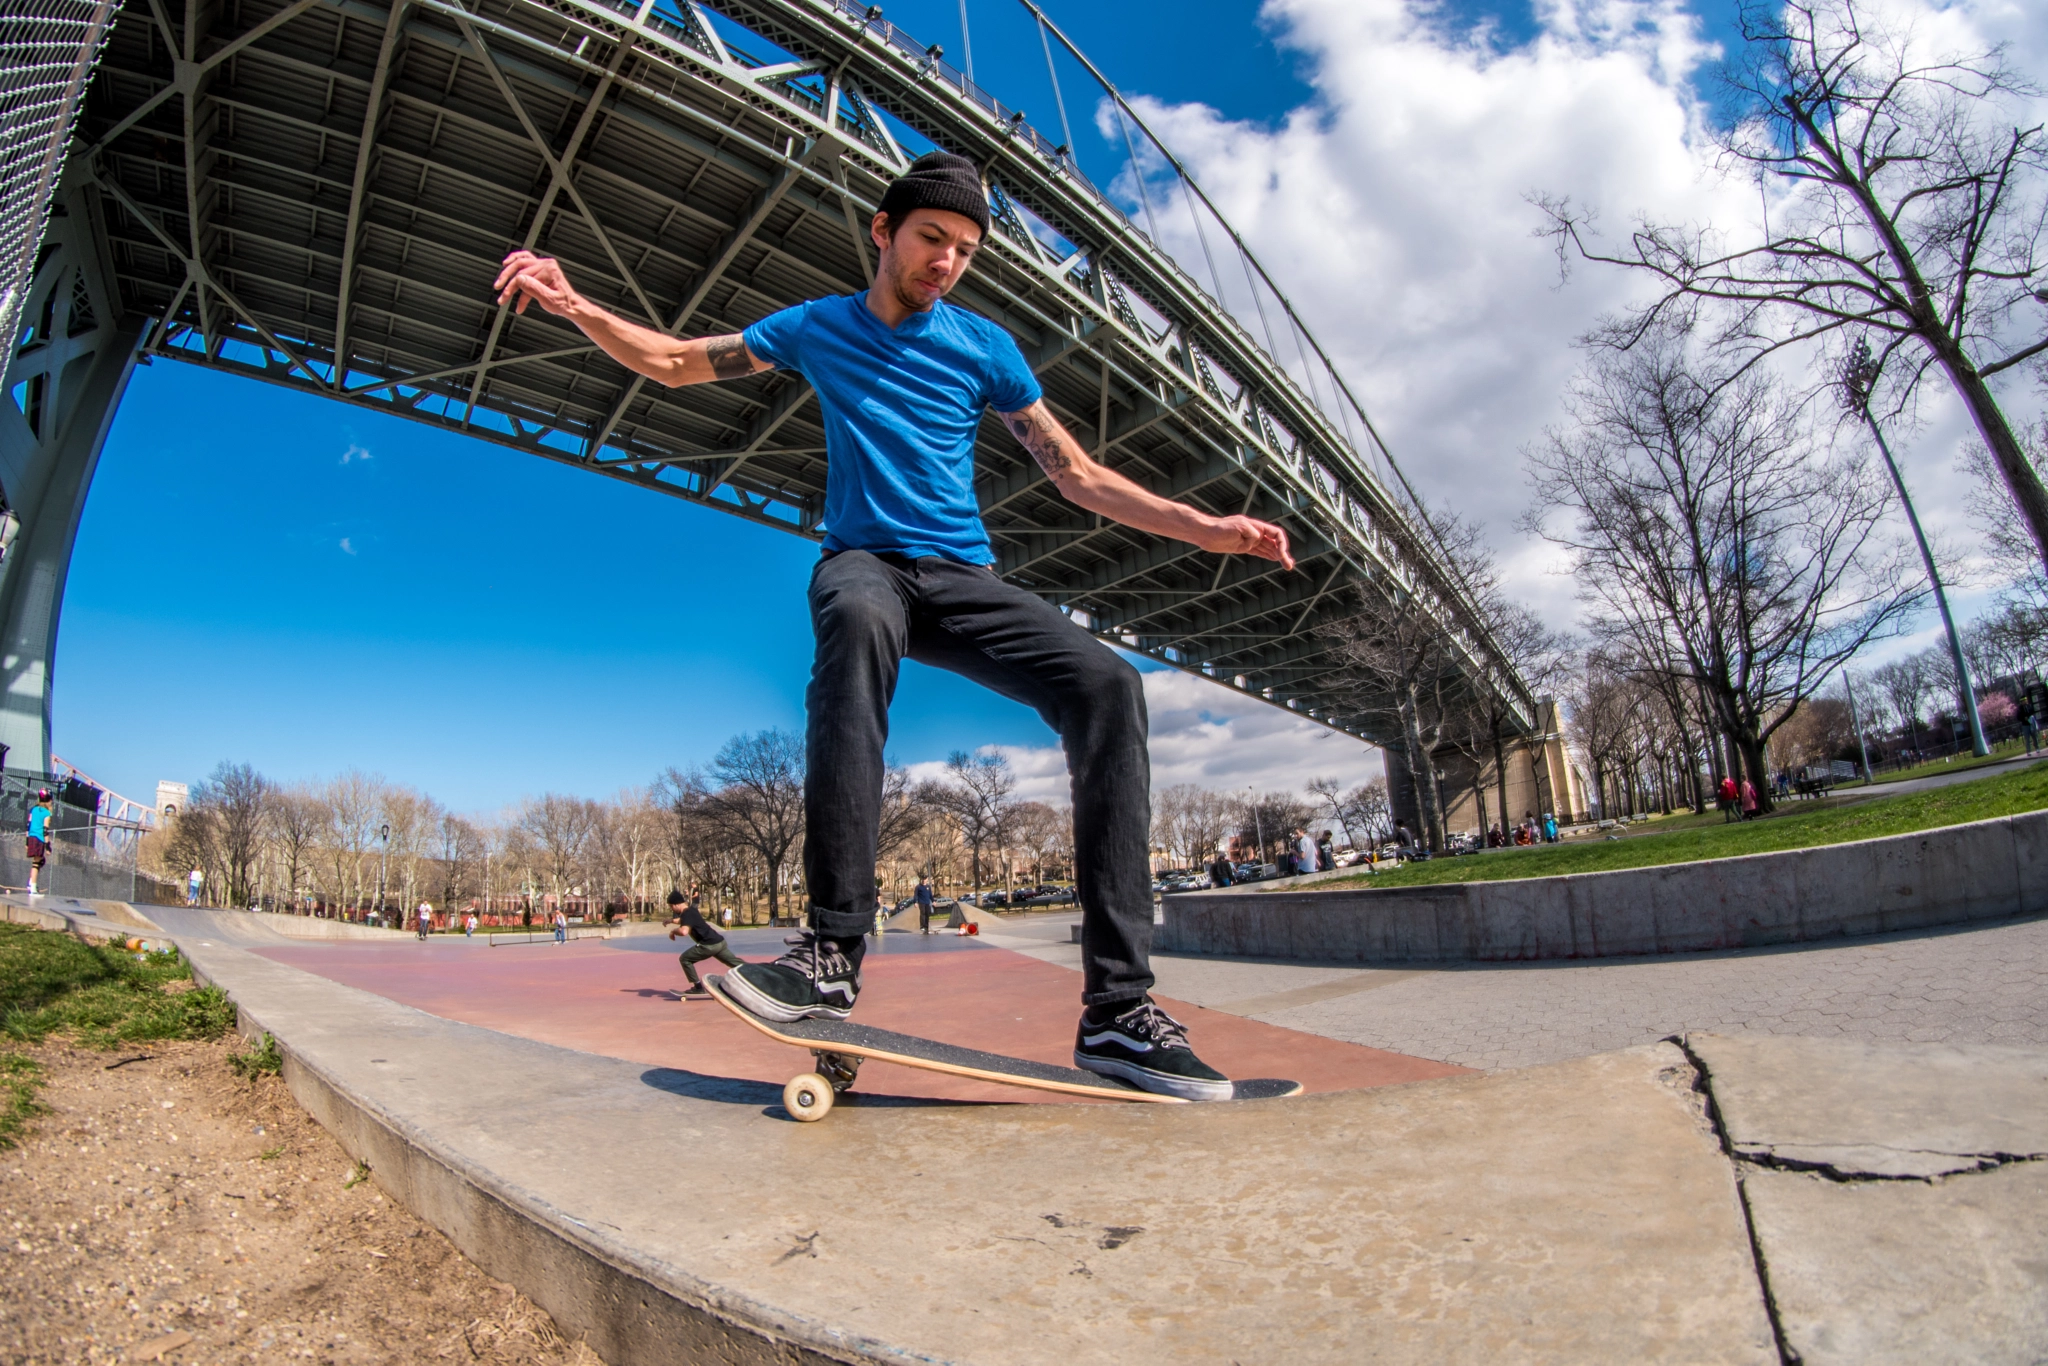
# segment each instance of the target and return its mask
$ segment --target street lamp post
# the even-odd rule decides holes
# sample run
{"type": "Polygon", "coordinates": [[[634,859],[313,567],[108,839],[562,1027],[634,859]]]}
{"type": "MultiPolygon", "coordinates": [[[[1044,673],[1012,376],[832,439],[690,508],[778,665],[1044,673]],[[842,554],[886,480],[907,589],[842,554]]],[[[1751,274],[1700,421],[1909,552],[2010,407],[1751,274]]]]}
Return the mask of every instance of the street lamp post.
{"type": "Polygon", "coordinates": [[[1253,786],[1247,784],[1248,802],[1253,811],[1255,819],[1255,829],[1259,842],[1259,853],[1258,862],[1264,864],[1264,844],[1262,816],[1257,803],[1253,786]]]}
{"type": "Polygon", "coordinates": [[[388,861],[389,824],[385,824],[380,827],[380,872],[376,906],[380,922],[384,907],[388,861]]]}
{"type": "Polygon", "coordinates": [[[1855,409],[1869,428],[1889,469],[1920,552],[1945,630],[1960,693],[1959,699],[1971,736],[1973,754],[1981,758],[1989,754],[1974,696],[1974,688],[1938,570],[1898,465],[1868,404],[1879,367],[1866,341],[1859,339],[1843,369],[1843,382],[1855,409]]]}
{"type": "Polygon", "coordinates": [[[1843,670],[1843,680],[1852,718],[1852,726],[1856,729],[1859,746],[1859,753],[1862,763],[1864,786],[1870,785],[1873,779],[1868,758],[1867,746],[1853,689],[1853,684],[1849,669],[1845,666],[1843,670]]]}

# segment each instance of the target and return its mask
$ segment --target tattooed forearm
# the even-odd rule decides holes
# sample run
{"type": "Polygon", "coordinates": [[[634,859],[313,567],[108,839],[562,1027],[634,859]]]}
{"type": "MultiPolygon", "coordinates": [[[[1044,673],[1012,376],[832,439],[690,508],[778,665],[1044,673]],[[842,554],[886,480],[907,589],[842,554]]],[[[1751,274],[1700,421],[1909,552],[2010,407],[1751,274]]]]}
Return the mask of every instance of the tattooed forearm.
{"type": "Polygon", "coordinates": [[[1053,418],[1039,404],[1017,412],[1001,415],[1004,424],[1012,434],[1034,457],[1048,478],[1056,481],[1073,467],[1073,462],[1062,448],[1059,430],[1053,418]]]}
{"type": "Polygon", "coordinates": [[[754,373],[756,364],[741,336],[736,334],[712,339],[706,344],[705,355],[714,375],[721,380],[741,378],[754,373]]]}

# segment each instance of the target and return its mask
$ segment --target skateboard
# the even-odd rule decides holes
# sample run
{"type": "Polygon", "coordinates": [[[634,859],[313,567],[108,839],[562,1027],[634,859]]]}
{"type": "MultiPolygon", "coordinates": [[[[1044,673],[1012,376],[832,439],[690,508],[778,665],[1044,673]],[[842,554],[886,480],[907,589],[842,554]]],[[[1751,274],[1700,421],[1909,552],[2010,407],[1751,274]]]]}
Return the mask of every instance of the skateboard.
{"type": "MultiPolygon", "coordinates": [[[[1145,1091],[1122,1080],[1077,1069],[990,1053],[843,1021],[813,1019],[784,1023],[761,1020],[725,994],[722,975],[706,979],[711,996],[744,1022],[777,1042],[811,1051],[817,1070],[793,1077],[783,1088],[785,1110],[800,1122],[816,1122],[830,1112],[838,1095],[853,1087],[861,1062],[870,1058],[910,1067],[1031,1089],[1127,1101],[1174,1104],[1192,1104],[1183,1098],[1145,1091]]],[[[1282,1078],[1235,1081],[1233,1100],[1273,1099],[1297,1095],[1304,1091],[1300,1083],[1282,1078]]]]}

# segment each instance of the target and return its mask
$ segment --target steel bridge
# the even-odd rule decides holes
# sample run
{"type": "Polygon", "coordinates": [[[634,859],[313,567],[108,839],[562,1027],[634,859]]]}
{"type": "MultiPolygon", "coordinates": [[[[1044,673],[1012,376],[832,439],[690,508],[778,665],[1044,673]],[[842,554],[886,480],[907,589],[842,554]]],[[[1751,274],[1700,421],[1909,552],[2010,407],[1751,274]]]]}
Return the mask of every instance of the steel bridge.
{"type": "MultiPolygon", "coordinates": [[[[668,391],[630,376],[557,318],[499,310],[489,290],[501,256],[518,245],[560,257],[583,292],[625,315],[680,335],[733,332],[797,300],[863,289],[875,266],[865,227],[889,179],[929,145],[967,154],[986,168],[996,229],[953,299],[1012,330],[1060,417],[1099,458],[1150,488],[1219,513],[1247,512],[1287,526],[1300,567],[1211,554],[1102,521],[1066,503],[992,418],[978,440],[978,495],[1006,577],[1059,605],[1105,639],[1369,740],[1394,739],[1382,709],[1342,685],[1323,625],[1366,602],[1424,611],[1455,638],[1464,686],[1499,701],[1524,733],[1536,729],[1536,702],[1471,610],[1363,410],[1268,276],[1160,145],[1130,146],[1142,214],[1136,222],[1083,174],[1073,154],[871,9],[820,0],[128,0],[86,40],[102,43],[26,292],[0,420],[0,483],[22,529],[0,579],[6,693],[0,739],[48,760],[48,672],[65,567],[96,454],[134,357],[200,364],[453,429],[647,490],[811,537],[819,536],[826,465],[819,408],[808,386],[789,373],[668,391]],[[1209,267],[1206,287],[1163,249],[1144,168],[1167,161],[1209,267]],[[1229,307],[1211,236],[1250,284],[1229,307]]],[[[1137,116],[1103,79],[1127,138],[1137,116]]],[[[0,8],[61,7],[81,0],[0,0],[0,8]]]]}

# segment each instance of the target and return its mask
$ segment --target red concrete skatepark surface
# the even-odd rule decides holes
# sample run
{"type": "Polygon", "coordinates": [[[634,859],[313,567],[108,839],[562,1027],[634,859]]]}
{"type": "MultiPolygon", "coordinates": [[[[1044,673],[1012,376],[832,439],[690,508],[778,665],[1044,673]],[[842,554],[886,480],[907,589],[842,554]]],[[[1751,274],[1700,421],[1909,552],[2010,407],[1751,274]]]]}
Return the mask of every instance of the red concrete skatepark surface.
{"type": "MultiPolygon", "coordinates": [[[[439,1016],[554,1045],[708,1076],[765,1082],[777,1087],[812,1064],[806,1053],[768,1040],[712,1001],[677,1001],[684,980],[673,955],[616,948],[596,940],[489,948],[476,943],[408,940],[391,944],[341,943],[259,949],[268,958],[439,1016]]],[[[859,1023],[1024,1058],[1071,1066],[1080,979],[1073,971],[989,945],[964,945],[956,951],[911,954],[871,951],[863,964],[863,991],[854,1017],[859,1023]]],[[[1356,1089],[1458,1074],[1466,1068],[1323,1038],[1159,997],[1185,1023],[1202,1058],[1233,1078],[1286,1077],[1313,1091],[1356,1089]]],[[[981,1102],[1100,1103],[869,1061],[854,1089],[869,1096],[981,1102]]],[[[711,961],[698,970],[724,971],[711,961]]]]}

